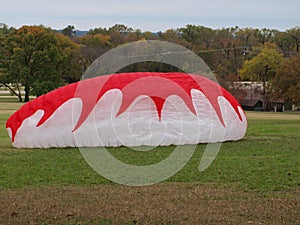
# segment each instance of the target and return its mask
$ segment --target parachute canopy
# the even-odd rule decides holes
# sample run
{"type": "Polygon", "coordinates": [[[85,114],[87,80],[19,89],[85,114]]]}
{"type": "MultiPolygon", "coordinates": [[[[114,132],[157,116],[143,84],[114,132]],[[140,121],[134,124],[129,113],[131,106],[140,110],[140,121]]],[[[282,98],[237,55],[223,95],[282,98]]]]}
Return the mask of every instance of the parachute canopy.
{"type": "Polygon", "coordinates": [[[140,72],[136,73],[124,73],[101,76],[88,79],[56,89],[27,103],[17,111],[7,120],[6,127],[14,147],[27,148],[72,147],[121,146],[145,146],[176,145],[219,142],[234,140],[238,140],[244,137],[247,126],[247,121],[244,113],[238,101],[228,92],[218,84],[202,76],[177,72],[171,73],[140,72]]]}

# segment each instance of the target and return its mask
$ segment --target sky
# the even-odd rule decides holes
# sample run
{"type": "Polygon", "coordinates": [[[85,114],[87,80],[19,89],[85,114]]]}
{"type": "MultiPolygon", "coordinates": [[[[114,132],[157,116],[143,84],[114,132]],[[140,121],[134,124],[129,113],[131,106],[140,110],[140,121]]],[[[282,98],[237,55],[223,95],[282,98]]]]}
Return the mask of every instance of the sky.
{"type": "Polygon", "coordinates": [[[201,0],[173,0],[169,1],[163,0],[154,0],[148,1],[134,0],[52,0],[1,0],[0,5],[0,22],[17,28],[23,25],[42,25],[50,27],[54,29],[62,29],[69,25],[74,25],[77,30],[87,30],[98,27],[110,27],[116,24],[124,24],[135,29],[154,32],[167,30],[167,29],[184,27],[188,24],[200,25],[216,29],[226,27],[233,27],[237,26],[241,28],[251,27],[254,28],[269,28],[281,30],[285,30],[293,27],[300,26],[300,1],[298,0],[201,0]]]}

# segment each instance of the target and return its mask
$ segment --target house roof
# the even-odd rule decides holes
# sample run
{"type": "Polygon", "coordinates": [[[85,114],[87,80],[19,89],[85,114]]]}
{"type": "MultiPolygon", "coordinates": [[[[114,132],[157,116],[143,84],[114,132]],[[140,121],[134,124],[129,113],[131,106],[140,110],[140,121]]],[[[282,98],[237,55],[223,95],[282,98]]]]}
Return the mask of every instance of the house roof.
{"type": "Polygon", "coordinates": [[[281,97],[279,98],[272,98],[269,100],[273,103],[280,103],[284,104],[285,103],[285,99],[281,97]]]}
{"type": "Polygon", "coordinates": [[[256,90],[244,89],[244,91],[245,91],[247,95],[246,95],[245,99],[250,100],[262,100],[262,96],[260,92],[256,90]]]}
{"type": "Polygon", "coordinates": [[[255,100],[243,99],[245,100],[241,100],[240,103],[242,106],[253,107],[259,102],[261,102],[261,100],[255,100]]]}

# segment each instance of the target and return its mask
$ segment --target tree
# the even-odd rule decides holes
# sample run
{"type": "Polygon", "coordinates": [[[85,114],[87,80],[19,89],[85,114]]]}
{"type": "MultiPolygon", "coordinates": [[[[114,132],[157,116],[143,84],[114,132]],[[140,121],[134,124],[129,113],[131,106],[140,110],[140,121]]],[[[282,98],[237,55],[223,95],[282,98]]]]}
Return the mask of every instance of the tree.
{"type": "Polygon", "coordinates": [[[223,49],[224,52],[227,60],[231,59],[230,58],[230,53],[234,53],[234,55],[235,59],[237,56],[236,45],[236,41],[235,34],[238,28],[236,27],[234,28],[223,28],[219,30],[216,30],[216,37],[218,41],[218,42],[215,47],[218,48],[223,49]]]}
{"type": "Polygon", "coordinates": [[[185,26],[187,27],[181,28],[178,30],[182,33],[182,37],[187,41],[192,43],[191,44],[197,49],[199,48],[202,49],[208,49],[210,48],[212,43],[214,40],[214,31],[210,28],[207,27],[194,25],[189,24],[185,26]]]}
{"type": "Polygon", "coordinates": [[[238,29],[238,30],[235,35],[236,37],[237,42],[239,45],[240,46],[249,47],[250,49],[254,46],[257,45],[258,39],[258,30],[256,29],[249,28],[246,28],[242,29],[238,29]]]}
{"type": "Polygon", "coordinates": [[[180,30],[182,33],[182,37],[187,41],[192,43],[192,45],[196,45],[200,43],[199,38],[199,26],[188,24],[189,25],[185,25],[187,26],[183,28],[180,28],[180,30]]]}
{"type": "Polygon", "coordinates": [[[91,64],[94,60],[104,53],[110,49],[111,45],[110,41],[110,37],[109,35],[105,35],[101,33],[97,33],[99,34],[91,35],[86,35],[80,38],[79,37],[79,42],[81,45],[80,52],[83,58],[83,60],[81,61],[83,68],[87,68],[87,66],[91,64]]]}
{"type": "Polygon", "coordinates": [[[293,104],[300,105],[300,56],[299,54],[295,56],[292,56],[294,57],[284,59],[282,65],[279,69],[275,76],[272,86],[274,91],[273,94],[275,98],[281,97],[285,98],[285,99],[293,104]]]}
{"type": "Polygon", "coordinates": [[[250,60],[246,60],[243,65],[242,69],[239,72],[240,75],[242,79],[247,79],[253,81],[261,81],[263,84],[262,95],[264,99],[263,98],[264,106],[264,110],[266,110],[268,102],[269,95],[266,84],[271,81],[275,77],[277,69],[278,70],[279,69],[283,59],[281,55],[274,49],[268,48],[264,48],[258,55],[254,57],[250,60]]]}
{"type": "Polygon", "coordinates": [[[115,24],[115,25],[109,28],[109,33],[116,32],[118,32],[122,34],[128,34],[129,32],[133,32],[133,28],[129,27],[125,26],[127,25],[121,24],[115,24]]]}
{"type": "Polygon", "coordinates": [[[21,91],[19,88],[19,86],[16,86],[16,91],[12,86],[8,85],[8,78],[9,77],[5,76],[5,69],[3,68],[1,68],[1,65],[4,65],[8,60],[7,55],[4,49],[5,49],[6,43],[6,39],[7,35],[15,29],[11,27],[9,29],[8,26],[6,24],[2,23],[0,23],[0,85],[1,84],[7,87],[14,95],[18,96],[19,100],[21,99],[22,101],[21,95],[21,91]]]}
{"type": "Polygon", "coordinates": [[[57,46],[60,50],[61,54],[61,60],[57,65],[57,70],[59,73],[64,83],[72,83],[80,80],[85,68],[83,56],[80,53],[80,45],[74,42],[68,37],[62,34],[57,33],[56,35],[57,41],[57,46]]]}
{"type": "Polygon", "coordinates": [[[90,29],[87,34],[88,35],[93,35],[98,34],[109,35],[109,30],[107,28],[103,28],[99,27],[99,28],[90,29]]]}
{"type": "Polygon", "coordinates": [[[285,56],[289,56],[290,52],[292,51],[293,45],[293,40],[291,36],[286,32],[279,32],[275,35],[274,40],[274,41],[280,49],[284,54],[285,56]]]}
{"type": "Polygon", "coordinates": [[[188,42],[184,39],[181,36],[179,30],[169,29],[164,32],[160,33],[160,36],[161,40],[162,40],[175,43],[179,44],[186,47],[188,46],[188,42]]]}
{"type": "Polygon", "coordinates": [[[158,37],[151,32],[149,31],[147,31],[143,33],[142,36],[142,41],[143,39],[148,40],[154,40],[158,38],[158,37]]]}
{"type": "Polygon", "coordinates": [[[24,85],[25,95],[24,101],[29,101],[29,95],[32,94],[37,96],[41,95],[62,85],[61,71],[58,69],[64,59],[64,55],[62,49],[58,47],[58,40],[54,33],[51,29],[38,26],[24,26],[10,33],[5,40],[5,43],[1,52],[5,57],[0,66],[4,72],[4,76],[2,77],[2,81],[12,83],[24,85]]]}
{"type": "Polygon", "coordinates": [[[259,42],[263,44],[261,45],[265,45],[266,42],[272,42],[274,37],[279,31],[278,31],[274,29],[262,28],[264,29],[259,30],[258,33],[257,32],[259,42]]]}
{"type": "MultiPolygon", "coordinates": [[[[17,96],[20,102],[22,101],[22,98],[20,86],[20,80],[16,73],[10,73],[9,74],[8,69],[10,62],[10,58],[13,53],[13,47],[9,41],[8,40],[9,33],[5,28],[5,24],[4,27],[5,32],[2,32],[2,34],[0,37],[0,83],[10,90],[11,93],[17,96]]],[[[16,30],[10,30],[12,31],[10,32],[14,31],[16,30]]]]}
{"type": "Polygon", "coordinates": [[[3,37],[8,34],[13,30],[15,29],[11,27],[10,28],[5,24],[4,23],[0,23],[0,37],[3,37]]]}
{"type": "Polygon", "coordinates": [[[299,53],[300,47],[300,27],[297,27],[287,30],[288,35],[291,37],[294,42],[295,48],[297,53],[299,53]]]}
{"type": "Polygon", "coordinates": [[[125,26],[127,25],[119,24],[115,24],[115,25],[109,28],[108,30],[110,37],[110,42],[111,42],[113,46],[117,46],[126,42],[126,39],[129,33],[133,32],[133,29],[130,27],[125,26]]]}
{"type": "Polygon", "coordinates": [[[75,36],[75,27],[72,25],[68,25],[67,27],[62,30],[62,34],[67,35],[65,36],[71,37],[75,36]]]}
{"type": "Polygon", "coordinates": [[[108,35],[98,34],[94,34],[96,35],[86,35],[80,38],[80,44],[89,45],[87,46],[96,47],[106,47],[110,46],[110,36],[108,35]]]}

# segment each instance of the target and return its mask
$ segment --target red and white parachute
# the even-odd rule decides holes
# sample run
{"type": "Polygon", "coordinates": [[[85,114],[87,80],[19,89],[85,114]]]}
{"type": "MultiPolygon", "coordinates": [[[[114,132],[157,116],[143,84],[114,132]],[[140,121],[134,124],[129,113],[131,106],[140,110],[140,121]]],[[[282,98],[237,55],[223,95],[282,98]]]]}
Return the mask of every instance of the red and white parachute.
{"type": "Polygon", "coordinates": [[[6,127],[12,141],[13,146],[23,148],[76,147],[86,146],[90,147],[103,146],[145,146],[176,145],[219,142],[234,140],[238,140],[244,137],[247,127],[247,121],[244,113],[240,105],[232,95],[216,83],[206,78],[197,75],[181,73],[160,73],[141,72],[137,73],[127,73],[107,75],[88,79],[62,87],[30,101],[17,111],[7,120],[6,127]]]}

